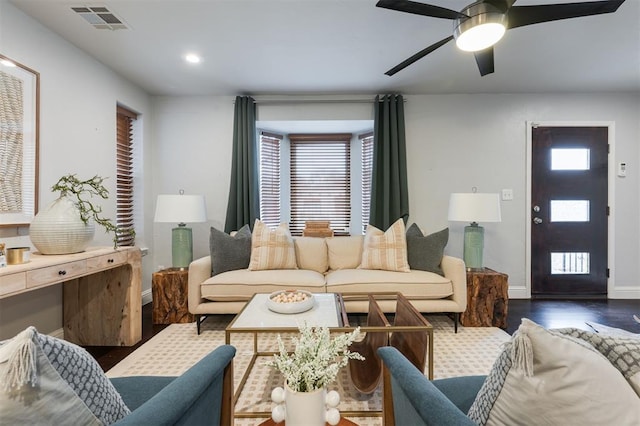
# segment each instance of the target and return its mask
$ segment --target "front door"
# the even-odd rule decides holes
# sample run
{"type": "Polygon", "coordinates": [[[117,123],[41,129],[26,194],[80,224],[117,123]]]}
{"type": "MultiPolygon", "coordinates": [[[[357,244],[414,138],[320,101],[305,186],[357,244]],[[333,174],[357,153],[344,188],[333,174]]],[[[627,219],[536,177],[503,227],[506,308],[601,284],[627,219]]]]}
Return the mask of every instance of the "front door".
{"type": "Polygon", "coordinates": [[[608,127],[533,127],[532,131],[531,220],[531,284],[533,297],[554,296],[606,296],[607,290],[608,169],[608,127]]]}

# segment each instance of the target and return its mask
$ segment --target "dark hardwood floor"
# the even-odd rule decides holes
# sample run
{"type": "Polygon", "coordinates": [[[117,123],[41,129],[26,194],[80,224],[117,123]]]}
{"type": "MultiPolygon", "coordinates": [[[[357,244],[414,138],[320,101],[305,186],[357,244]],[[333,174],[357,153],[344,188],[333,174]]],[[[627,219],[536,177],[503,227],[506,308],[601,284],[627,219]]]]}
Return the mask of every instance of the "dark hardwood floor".
{"type": "Polygon", "coordinates": [[[634,299],[617,300],[604,299],[559,300],[555,299],[513,300],[509,301],[508,323],[507,330],[511,335],[518,327],[522,318],[528,318],[547,328],[575,327],[590,330],[585,321],[603,324],[612,327],[620,328],[635,333],[640,333],[640,324],[634,321],[633,314],[640,316],[640,300],[634,299]]]}
{"type": "MultiPolygon", "coordinates": [[[[589,321],[627,330],[636,333],[640,333],[640,325],[633,320],[633,314],[640,315],[640,300],[533,300],[511,299],[508,305],[508,325],[506,330],[510,335],[517,329],[522,318],[528,318],[548,328],[574,327],[588,329],[585,322],[589,321]]],[[[133,347],[85,347],[94,356],[104,371],[107,371],[160,331],[167,325],[152,325],[152,304],[148,304],[143,307],[142,341],[133,347]]]]}

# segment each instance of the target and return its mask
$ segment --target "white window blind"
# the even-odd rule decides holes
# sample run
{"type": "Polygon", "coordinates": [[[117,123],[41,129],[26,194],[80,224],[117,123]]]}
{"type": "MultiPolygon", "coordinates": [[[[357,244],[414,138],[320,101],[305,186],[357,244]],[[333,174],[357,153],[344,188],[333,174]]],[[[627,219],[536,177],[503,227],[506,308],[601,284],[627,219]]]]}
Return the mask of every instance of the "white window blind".
{"type": "Polygon", "coordinates": [[[118,227],[117,242],[118,246],[133,246],[135,242],[134,230],[133,181],[133,123],[137,118],[137,114],[119,106],[117,108],[117,130],[116,153],[117,168],[116,199],[117,210],[116,225],[118,227]]]}
{"type": "Polygon", "coordinates": [[[362,144],[362,161],[361,165],[362,169],[362,184],[361,188],[362,192],[362,216],[363,234],[366,233],[366,229],[369,222],[370,215],[371,195],[372,170],[373,160],[373,146],[374,140],[372,131],[371,132],[358,136],[362,144]]]}
{"type": "Polygon", "coordinates": [[[266,132],[261,132],[260,143],[260,215],[261,221],[270,226],[276,226],[280,224],[281,220],[281,194],[280,187],[281,183],[280,174],[280,147],[283,136],[266,132]]]}
{"type": "Polygon", "coordinates": [[[340,134],[289,134],[290,148],[291,219],[289,225],[290,230],[293,235],[301,235],[307,220],[327,220],[334,231],[334,235],[348,235],[351,217],[350,168],[350,142],[352,135],[348,133],[340,134]]]}

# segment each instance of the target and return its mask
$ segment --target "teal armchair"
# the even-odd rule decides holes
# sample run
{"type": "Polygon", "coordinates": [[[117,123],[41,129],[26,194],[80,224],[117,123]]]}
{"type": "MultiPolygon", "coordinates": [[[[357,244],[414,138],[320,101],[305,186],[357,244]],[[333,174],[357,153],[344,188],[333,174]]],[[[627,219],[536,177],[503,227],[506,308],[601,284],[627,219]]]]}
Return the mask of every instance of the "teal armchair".
{"type": "Polygon", "coordinates": [[[179,377],[138,376],[113,378],[112,382],[132,413],[114,424],[120,426],[139,425],[167,426],[172,425],[229,425],[231,417],[232,387],[233,368],[232,360],[237,350],[232,346],[226,345],[217,348],[189,369],[179,377]]]}
{"type": "Polygon", "coordinates": [[[392,347],[380,347],[377,352],[383,363],[384,422],[385,426],[393,425],[404,426],[432,425],[437,426],[472,426],[476,425],[466,415],[487,376],[469,376],[435,380],[431,381],[396,349],[392,347]]]}

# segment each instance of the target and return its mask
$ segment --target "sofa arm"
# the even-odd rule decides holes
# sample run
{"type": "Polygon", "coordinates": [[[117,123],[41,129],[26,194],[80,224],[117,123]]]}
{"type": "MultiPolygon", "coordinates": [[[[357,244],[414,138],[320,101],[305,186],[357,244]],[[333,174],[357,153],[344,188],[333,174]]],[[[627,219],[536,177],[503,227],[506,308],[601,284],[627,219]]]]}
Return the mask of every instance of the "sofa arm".
{"type": "Polygon", "coordinates": [[[198,315],[197,308],[202,302],[201,284],[206,280],[211,277],[211,256],[207,256],[193,261],[189,264],[188,285],[188,308],[190,313],[198,315]]]}
{"type": "MultiPolygon", "coordinates": [[[[127,416],[114,424],[118,426],[151,425],[167,426],[172,425],[191,425],[195,424],[224,425],[229,423],[233,389],[231,378],[233,373],[232,360],[236,352],[234,346],[224,345],[214,350],[180,376],[172,380],[165,386],[149,399],[136,408],[127,416]]],[[[136,395],[144,391],[145,384],[150,379],[166,380],[170,378],[135,376],[110,379],[125,401],[141,399],[136,395]]]]}
{"type": "Polygon", "coordinates": [[[395,425],[425,425],[452,426],[475,425],[472,421],[409,361],[396,349],[392,347],[381,347],[377,351],[383,362],[385,371],[384,376],[383,395],[385,419],[385,423],[393,421],[395,425]],[[392,401],[392,406],[386,406],[388,401],[392,401]]]}
{"type": "Polygon", "coordinates": [[[457,312],[463,312],[466,310],[467,302],[467,294],[466,271],[465,263],[462,259],[446,255],[442,257],[441,265],[445,277],[451,280],[453,288],[452,300],[458,305],[459,309],[457,312]]]}

